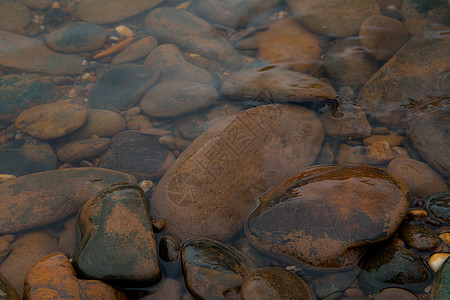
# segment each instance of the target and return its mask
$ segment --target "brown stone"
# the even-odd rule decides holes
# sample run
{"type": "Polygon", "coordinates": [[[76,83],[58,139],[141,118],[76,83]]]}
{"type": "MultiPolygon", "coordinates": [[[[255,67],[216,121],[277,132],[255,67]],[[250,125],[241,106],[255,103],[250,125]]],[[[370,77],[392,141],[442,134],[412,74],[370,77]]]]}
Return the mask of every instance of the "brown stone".
{"type": "Polygon", "coordinates": [[[87,139],[70,142],[64,145],[57,149],[56,154],[60,161],[75,164],[80,162],[80,161],[89,159],[98,156],[106,150],[109,146],[111,142],[109,138],[101,138],[97,139],[87,139]]]}
{"type": "Polygon", "coordinates": [[[363,140],[363,144],[366,145],[370,145],[379,142],[385,142],[389,144],[389,146],[393,147],[396,146],[400,146],[403,138],[405,137],[393,134],[386,135],[380,134],[372,134],[371,136],[364,139],[363,140]]]}
{"type": "Polygon", "coordinates": [[[0,2],[0,29],[11,31],[21,28],[25,28],[29,24],[31,20],[31,14],[28,8],[22,3],[17,2],[13,2],[7,1],[9,2],[0,2]]]}
{"type": "Polygon", "coordinates": [[[318,165],[303,169],[261,197],[259,206],[253,210],[246,221],[245,232],[251,244],[261,251],[289,263],[300,264],[306,268],[321,268],[336,269],[354,266],[358,262],[368,245],[388,238],[393,235],[405,216],[410,205],[408,189],[405,183],[385,170],[371,167],[356,167],[322,166],[318,165]]]}
{"type": "Polygon", "coordinates": [[[64,228],[59,239],[58,244],[62,253],[69,257],[73,257],[73,253],[76,247],[76,223],[77,219],[76,215],[74,215],[66,220],[64,223],[64,228]]]}
{"type": "Polygon", "coordinates": [[[33,137],[42,140],[49,140],[59,138],[72,132],[79,128],[86,122],[88,113],[85,105],[78,101],[69,99],[70,100],[60,100],[52,103],[35,106],[23,111],[17,118],[15,124],[16,128],[26,132],[33,137]]]}
{"type": "Polygon", "coordinates": [[[231,237],[242,229],[244,216],[254,204],[258,194],[264,191],[293,172],[314,162],[319,151],[324,137],[322,126],[314,113],[301,106],[287,105],[263,105],[239,113],[215,124],[189,145],[163,177],[157,186],[150,202],[150,210],[153,219],[164,219],[167,223],[167,233],[175,235],[183,240],[189,237],[204,236],[224,240],[231,237]]]}
{"type": "Polygon", "coordinates": [[[302,27],[294,18],[287,18],[270,23],[268,30],[259,32],[256,35],[258,45],[259,57],[262,60],[268,60],[274,64],[300,72],[304,72],[312,69],[317,64],[320,54],[319,40],[318,37],[302,27]]]}
{"type": "Polygon", "coordinates": [[[3,299],[10,300],[20,300],[20,298],[15,289],[9,281],[9,280],[2,275],[0,273],[0,292],[3,298],[3,299]]]}
{"type": "Polygon", "coordinates": [[[432,31],[436,27],[448,25],[449,9],[448,1],[444,0],[437,0],[424,2],[413,0],[403,0],[401,7],[401,16],[404,24],[410,34],[416,36],[426,35],[428,30],[432,31]]]}
{"type": "Polygon", "coordinates": [[[11,248],[9,242],[2,238],[0,238],[0,264],[9,253],[11,248]]]}
{"type": "Polygon", "coordinates": [[[111,65],[132,62],[142,58],[149,54],[158,44],[157,40],[153,37],[147,36],[135,42],[129,46],[119,53],[115,55],[111,62],[111,65]]]}
{"type": "Polygon", "coordinates": [[[98,299],[125,300],[129,298],[122,292],[98,280],[83,280],[77,279],[76,274],[68,258],[64,254],[56,252],[44,257],[31,267],[26,274],[24,286],[24,298],[30,300],[51,299],[98,299]]]}
{"type": "Polygon", "coordinates": [[[351,146],[344,143],[339,145],[339,152],[336,157],[336,164],[345,166],[346,165],[362,165],[367,164],[367,159],[365,155],[365,151],[364,147],[356,146],[351,146]]]}
{"type": "Polygon", "coordinates": [[[32,233],[27,233],[19,237],[11,246],[11,252],[5,260],[0,264],[0,274],[4,275],[11,283],[21,298],[23,294],[23,289],[25,276],[28,269],[43,257],[51,253],[59,251],[57,243],[54,237],[48,233],[44,232],[30,232],[32,233]]]}
{"type": "Polygon", "coordinates": [[[177,280],[169,278],[164,278],[156,285],[151,288],[150,294],[139,299],[142,300],[150,300],[171,299],[181,299],[183,292],[183,288],[181,284],[177,280]]]}
{"type": "Polygon", "coordinates": [[[383,164],[387,163],[394,158],[392,151],[390,148],[389,144],[387,142],[381,141],[383,142],[376,142],[366,147],[366,149],[367,161],[372,164],[383,164]]]}
{"type": "Polygon", "coordinates": [[[122,131],[126,129],[126,123],[120,114],[109,110],[95,109],[88,109],[88,116],[87,120],[83,126],[76,131],[70,134],[67,138],[74,139],[88,139],[95,135],[102,137],[111,137],[122,131]]]}
{"type": "Polygon", "coordinates": [[[363,46],[368,54],[376,59],[384,61],[388,59],[399,50],[408,39],[408,33],[407,31],[401,22],[395,19],[384,16],[376,15],[378,16],[371,16],[365,19],[361,25],[359,32],[359,37],[361,45],[363,46]]]}

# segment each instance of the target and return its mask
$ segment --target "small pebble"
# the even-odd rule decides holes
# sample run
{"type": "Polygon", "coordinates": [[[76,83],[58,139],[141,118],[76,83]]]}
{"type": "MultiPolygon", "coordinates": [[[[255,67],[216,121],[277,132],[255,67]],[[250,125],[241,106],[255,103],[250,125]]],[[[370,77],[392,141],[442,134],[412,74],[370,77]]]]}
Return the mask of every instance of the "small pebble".
{"type": "Polygon", "coordinates": [[[428,263],[431,269],[436,273],[438,272],[442,265],[445,261],[450,255],[449,253],[435,253],[429,258],[428,263]]]}
{"type": "Polygon", "coordinates": [[[155,233],[159,233],[163,231],[166,226],[166,222],[164,220],[160,219],[157,220],[153,221],[152,222],[152,226],[153,230],[155,233]]]}
{"type": "Polygon", "coordinates": [[[446,232],[439,234],[439,238],[448,246],[450,246],[450,232],[446,232]]]}

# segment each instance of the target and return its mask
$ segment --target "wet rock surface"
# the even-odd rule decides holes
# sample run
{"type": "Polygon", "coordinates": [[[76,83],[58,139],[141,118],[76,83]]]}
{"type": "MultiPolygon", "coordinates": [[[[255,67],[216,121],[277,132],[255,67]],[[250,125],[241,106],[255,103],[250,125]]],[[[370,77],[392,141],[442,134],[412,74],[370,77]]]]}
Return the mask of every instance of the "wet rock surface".
{"type": "Polygon", "coordinates": [[[441,268],[436,275],[435,283],[434,283],[432,295],[433,299],[440,300],[448,299],[450,295],[450,258],[447,258],[441,268]]]}
{"type": "Polygon", "coordinates": [[[425,198],[426,206],[432,217],[442,222],[446,223],[450,223],[450,192],[445,192],[443,193],[439,193],[430,195],[430,196],[425,198]]]}
{"type": "Polygon", "coordinates": [[[407,246],[423,252],[430,251],[434,250],[440,244],[439,238],[436,232],[429,227],[422,225],[407,225],[402,227],[400,233],[403,240],[407,246]]]}
{"type": "Polygon", "coordinates": [[[0,274],[0,292],[5,299],[18,300],[20,300],[20,298],[16,291],[7,278],[0,274]]]}
{"type": "Polygon", "coordinates": [[[111,65],[113,65],[132,62],[136,60],[140,59],[144,57],[152,51],[157,45],[157,41],[154,37],[148,36],[135,42],[129,46],[119,53],[115,55],[112,61],[111,60],[111,65]]]}
{"type": "Polygon", "coordinates": [[[161,218],[167,221],[167,231],[183,239],[199,235],[223,240],[232,236],[241,230],[245,215],[255,203],[257,195],[300,168],[310,165],[316,158],[324,137],[322,126],[314,113],[300,106],[282,105],[265,105],[244,111],[217,123],[189,145],[163,177],[157,186],[150,204],[150,211],[153,218],[161,218]],[[190,219],[189,225],[182,220],[190,219]]]}
{"type": "Polygon", "coordinates": [[[102,298],[122,300],[128,299],[126,295],[110,286],[98,280],[82,280],[77,279],[76,274],[68,258],[61,253],[56,252],[44,257],[33,265],[28,271],[25,278],[24,289],[24,296],[26,299],[35,300],[48,298],[49,296],[57,298],[66,298],[85,299],[102,298]]]}
{"type": "Polygon", "coordinates": [[[428,31],[432,32],[431,29],[436,26],[448,25],[448,1],[442,0],[429,1],[407,0],[403,0],[401,7],[401,15],[406,28],[411,35],[419,36],[422,35],[427,35],[428,31]]]}
{"type": "Polygon", "coordinates": [[[110,145],[111,141],[107,138],[101,138],[97,139],[90,139],[80,140],[72,142],[65,144],[57,149],[56,154],[60,161],[65,162],[76,164],[83,160],[86,160],[91,158],[96,157],[103,153],[110,145]]]}
{"type": "Polygon", "coordinates": [[[146,136],[141,134],[137,131],[125,131],[114,136],[111,140],[111,145],[100,157],[100,167],[119,171],[132,174],[140,179],[149,179],[161,177],[174,161],[175,159],[172,153],[158,144],[158,138],[154,136],[146,136]]]}
{"type": "Polygon", "coordinates": [[[155,239],[147,209],[145,194],[139,187],[131,185],[123,185],[108,189],[97,195],[84,204],[78,214],[77,224],[81,234],[81,239],[74,254],[73,265],[78,274],[84,278],[96,279],[119,285],[150,285],[159,281],[161,276],[159,265],[155,239]]]}
{"type": "Polygon", "coordinates": [[[402,181],[382,169],[362,167],[314,166],[299,172],[260,198],[260,204],[249,216],[245,224],[246,235],[253,246],[262,251],[291,263],[303,263],[306,267],[341,268],[355,265],[363,253],[364,246],[391,237],[403,219],[409,206],[408,188],[402,181]]]}
{"type": "Polygon", "coordinates": [[[0,184],[0,191],[3,200],[0,204],[0,234],[12,233],[52,223],[63,219],[75,213],[83,204],[98,192],[116,183],[123,182],[136,183],[134,178],[130,175],[100,168],[76,168],[78,169],[54,170],[21,176],[7,181],[0,184]],[[47,185],[51,181],[51,186],[47,185]],[[42,189],[43,185],[47,188],[42,189]]]}
{"type": "Polygon", "coordinates": [[[238,297],[239,291],[244,279],[255,267],[252,262],[236,249],[226,244],[210,239],[193,239],[186,242],[182,248],[182,264],[185,277],[186,286],[190,293],[196,297],[204,299],[213,299],[225,297],[238,297]]]}
{"type": "Polygon", "coordinates": [[[9,2],[4,2],[0,3],[0,29],[9,31],[13,31],[25,27],[30,23],[31,19],[31,14],[29,10],[23,3],[17,2],[11,2],[7,1],[9,2]]]}

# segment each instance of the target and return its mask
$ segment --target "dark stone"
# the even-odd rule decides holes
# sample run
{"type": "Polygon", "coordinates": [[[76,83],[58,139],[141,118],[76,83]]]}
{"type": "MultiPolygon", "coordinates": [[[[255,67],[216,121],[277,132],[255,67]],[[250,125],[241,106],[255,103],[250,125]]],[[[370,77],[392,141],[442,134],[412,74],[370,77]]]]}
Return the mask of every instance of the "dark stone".
{"type": "Polygon", "coordinates": [[[236,249],[226,244],[214,240],[206,239],[192,239],[186,242],[182,248],[182,264],[185,277],[186,286],[189,291],[194,297],[202,299],[215,299],[230,298],[231,295],[236,296],[239,294],[240,288],[245,278],[255,267],[252,262],[236,249]]]}
{"type": "Polygon", "coordinates": [[[439,221],[445,223],[450,223],[450,192],[444,192],[442,193],[438,193],[430,196],[425,199],[427,209],[430,213],[430,215],[439,221]]]}
{"type": "Polygon", "coordinates": [[[368,253],[362,261],[361,266],[361,272],[359,278],[359,284],[366,294],[374,294],[387,287],[395,287],[407,289],[419,293],[430,283],[431,275],[430,271],[418,256],[410,250],[397,246],[389,246],[374,252],[368,253]]]}
{"type": "Polygon", "coordinates": [[[56,156],[52,148],[48,142],[41,141],[30,137],[11,141],[3,145],[0,145],[0,173],[10,174],[18,176],[50,170],[57,168],[57,161],[56,156]]]}
{"type": "Polygon", "coordinates": [[[406,225],[401,228],[400,234],[402,239],[408,247],[414,248],[419,251],[431,251],[439,246],[440,241],[438,234],[434,230],[427,226],[423,225],[406,225]]]}
{"type": "Polygon", "coordinates": [[[81,239],[74,254],[72,263],[78,275],[84,278],[101,280],[118,286],[138,286],[142,285],[146,286],[157,283],[161,277],[155,239],[148,211],[144,192],[138,186],[130,185],[122,185],[113,187],[102,192],[84,204],[78,213],[77,225],[81,233],[81,239]]]}
{"type": "Polygon", "coordinates": [[[157,70],[144,66],[132,64],[122,64],[113,68],[101,77],[94,86],[89,96],[89,103],[92,108],[112,109],[126,109],[135,105],[148,89],[155,83],[159,76],[159,70],[157,70]]]}
{"type": "Polygon", "coordinates": [[[136,131],[125,131],[118,134],[111,139],[111,146],[100,156],[100,167],[111,169],[135,175],[138,179],[153,179],[162,176],[167,169],[175,160],[173,154],[158,144],[158,136],[143,135],[136,131]]]}
{"type": "Polygon", "coordinates": [[[22,111],[32,106],[48,103],[56,99],[57,95],[54,86],[48,81],[38,76],[29,74],[25,75],[20,75],[12,74],[0,77],[0,123],[13,121],[16,116],[22,111]]]}
{"type": "Polygon", "coordinates": [[[344,291],[352,285],[359,273],[359,268],[354,268],[354,269],[344,272],[335,273],[329,274],[316,278],[311,282],[311,286],[312,286],[316,296],[322,299],[328,296],[337,292],[344,291]]]}
{"type": "Polygon", "coordinates": [[[450,299],[450,258],[447,258],[441,268],[436,275],[436,277],[434,283],[432,294],[432,299],[435,300],[446,300],[450,299]]]}
{"type": "Polygon", "coordinates": [[[181,246],[179,242],[175,237],[171,236],[162,236],[159,241],[158,252],[160,260],[160,264],[163,274],[168,277],[176,278],[180,275],[181,271],[181,246]]]}

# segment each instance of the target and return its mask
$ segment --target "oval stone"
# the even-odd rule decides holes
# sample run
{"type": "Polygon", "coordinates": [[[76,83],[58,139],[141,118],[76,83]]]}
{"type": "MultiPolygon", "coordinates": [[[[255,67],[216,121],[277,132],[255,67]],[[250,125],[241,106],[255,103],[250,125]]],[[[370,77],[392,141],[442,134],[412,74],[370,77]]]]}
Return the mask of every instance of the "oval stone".
{"type": "Polygon", "coordinates": [[[154,117],[173,117],[197,111],[212,105],[218,97],[218,93],[216,89],[209,85],[190,81],[166,81],[151,88],[143,97],[140,104],[143,111],[148,115],[154,117]]]}
{"type": "Polygon", "coordinates": [[[52,103],[35,106],[24,111],[18,116],[15,122],[16,129],[27,132],[32,137],[43,140],[49,140],[62,137],[74,131],[82,126],[87,121],[87,109],[85,105],[79,101],[68,99],[70,100],[60,100],[52,103]]]}
{"type": "Polygon", "coordinates": [[[185,277],[186,286],[190,293],[199,299],[228,299],[238,295],[241,286],[244,279],[255,267],[249,259],[238,250],[231,246],[211,239],[193,239],[186,242],[182,248],[182,264],[185,277]]]}
{"type": "Polygon", "coordinates": [[[215,124],[190,144],[159,182],[152,197],[150,211],[154,219],[163,218],[167,223],[167,232],[175,235],[182,240],[191,237],[202,236],[225,240],[233,236],[242,229],[244,218],[257,199],[258,195],[294,172],[313,163],[320,149],[324,136],[323,129],[315,113],[301,106],[287,105],[263,105],[241,112],[215,124]]]}
{"type": "Polygon", "coordinates": [[[74,168],[72,169],[54,170],[26,175],[0,183],[0,193],[2,197],[0,204],[0,234],[12,233],[56,222],[76,213],[81,206],[98,192],[114,184],[122,182],[136,183],[134,176],[114,171],[97,168],[74,168]]]}
{"type": "Polygon", "coordinates": [[[95,135],[102,137],[111,137],[126,129],[126,122],[123,117],[119,114],[115,112],[109,110],[95,109],[88,109],[88,116],[87,120],[83,126],[66,137],[72,140],[88,139],[95,135]]]}
{"type": "Polygon", "coordinates": [[[431,251],[437,248],[440,242],[438,234],[434,230],[427,226],[423,225],[407,225],[402,227],[400,231],[400,235],[402,239],[408,247],[413,248],[419,251],[431,251]]]}
{"type": "Polygon", "coordinates": [[[96,139],[87,139],[70,142],[65,144],[57,149],[56,154],[60,161],[75,164],[80,162],[80,161],[89,159],[98,156],[106,150],[110,145],[111,141],[107,138],[100,138],[96,139]]]}
{"type": "Polygon", "coordinates": [[[357,167],[323,166],[318,165],[307,168],[295,174],[272,190],[261,197],[259,206],[250,214],[245,224],[245,232],[251,244],[261,251],[292,264],[301,263],[306,268],[313,268],[317,267],[335,269],[354,266],[358,261],[367,245],[386,239],[393,235],[405,216],[410,203],[408,189],[405,183],[387,171],[371,167],[357,167]]]}
{"type": "Polygon", "coordinates": [[[7,1],[8,2],[2,1],[0,4],[0,29],[4,30],[13,31],[21,28],[25,28],[29,24],[31,20],[31,14],[29,10],[23,3],[7,1]]]}

